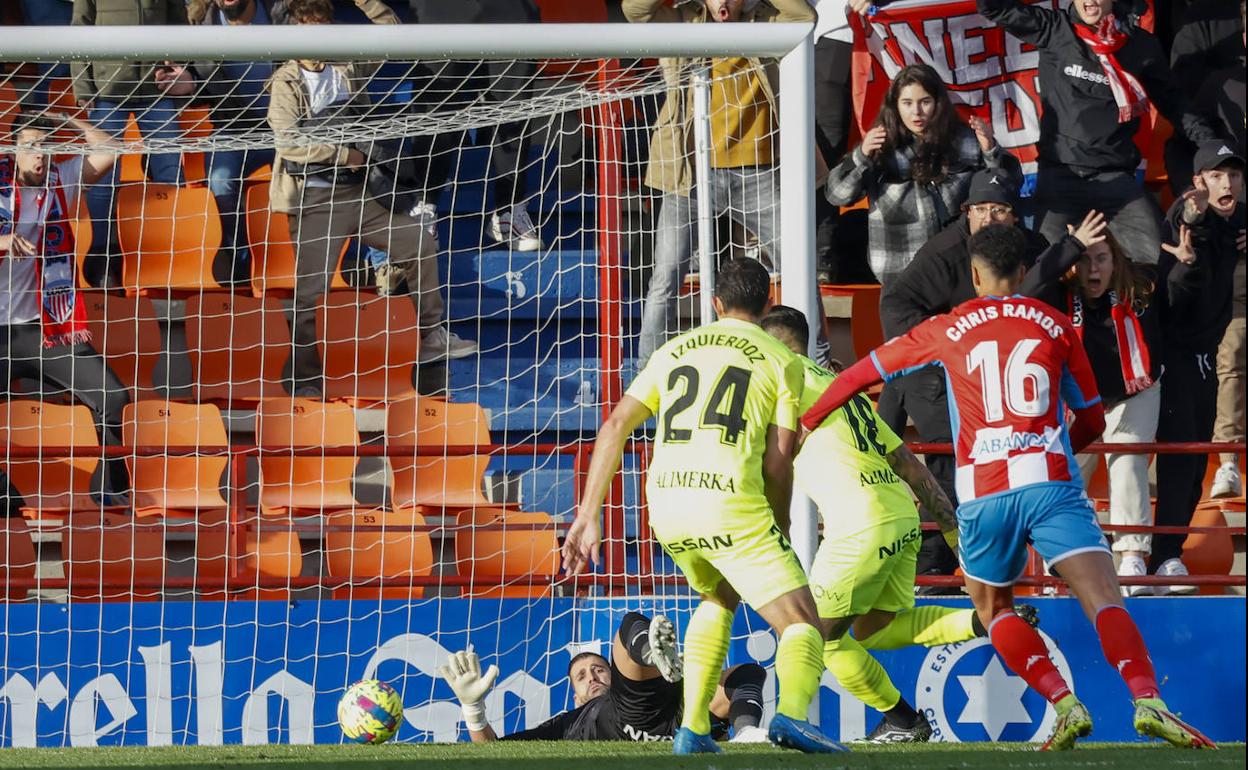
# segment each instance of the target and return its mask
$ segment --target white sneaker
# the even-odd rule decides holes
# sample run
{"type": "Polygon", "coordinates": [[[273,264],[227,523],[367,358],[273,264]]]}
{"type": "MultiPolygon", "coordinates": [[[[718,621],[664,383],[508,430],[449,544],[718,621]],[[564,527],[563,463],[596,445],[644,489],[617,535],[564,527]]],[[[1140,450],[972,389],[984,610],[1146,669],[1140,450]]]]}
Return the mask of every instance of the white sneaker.
{"type": "Polygon", "coordinates": [[[652,618],[649,628],[648,639],[650,647],[649,661],[659,672],[666,681],[675,683],[683,678],[683,663],[677,647],[677,636],[673,625],[670,620],[660,613],[652,618]]]}
{"type": "Polygon", "coordinates": [[[1236,462],[1226,462],[1219,467],[1215,474],[1209,495],[1214,499],[1238,497],[1243,496],[1242,477],[1236,462]]]}
{"type": "Polygon", "coordinates": [[[431,235],[436,235],[437,210],[435,205],[431,203],[420,201],[409,210],[408,215],[427,231],[431,235]]]}
{"type": "MultiPolygon", "coordinates": [[[[1116,573],[1121,577],[1142,577],[1147,575],[1147,566],[1144,560],[1137,556],[1122,556],[1116,573]]],[[[1121,590],[1124,597],[1142,596],[1149,595],[1153,592],[1151,586],[1138,585],[1122,586],[1121,590]]]]}
{"type": "Polygon", "coordinates": [[[462,339],[456,334],[441,326],[426,333],[421,339],[417,362],[421,364],[432,363],[448,359],[457,359],[472,355],[477,352],[478,346],[476,342],[462,339]]]}
{"type": "Polygon", "coordinates": [[[729,743],[769,743],[768,732],[759,726],[746,726],[739,731],[730,739],[729,743]]]}
{"type": "Polygon", "coordinates": [[[522,205],[514,205],[510,211],[497,212],[492,215],[490,228],[493,239],[498,242],[511,244],[516,250],[524,252],[540,250],[543,246],[540,236],[527,211],[522,205]]]}
{"type": "MultiPolygon", "coordinates": [[[[1155,574],[1164,577],[1186,577],[1190,574],[1180,558],[1171,558],[1162,563],[1155,574]]],[[[1155,590],[1156,595],[1175,595],[1194,594],[1198,589],[1193,585],[1185,585],[1173,584],[1166,586],[1158,586],[1155,590]]]]}

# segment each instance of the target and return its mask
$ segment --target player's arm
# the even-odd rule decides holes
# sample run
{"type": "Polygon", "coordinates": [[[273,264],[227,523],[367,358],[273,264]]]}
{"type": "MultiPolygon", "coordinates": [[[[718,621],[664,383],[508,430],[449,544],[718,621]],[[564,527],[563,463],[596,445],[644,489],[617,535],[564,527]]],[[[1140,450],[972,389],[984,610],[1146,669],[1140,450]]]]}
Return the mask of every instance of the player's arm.
{"type": "Polygon", "coordinates": [[[1106,425],[1104,407],[1098,392],[1094,375],[1086,351],[1075,335],[1072,327],[1067,327],[1067,338],[1072,341],[1066,364],[1063,368],[1060,383],[1060,391],[1063,399],[1076,418],[1068,429],[1072,452],[1079,453],[1103,433],[1106,425]]]}
{"type": "Polygon", "coordinates": [[[939,349],[940,339],[932,338],[936,328],[942,326],[945,316],[935,316],[913,328],[908,333],[890,340],[840,374],[837,378],[801,418],[803,434],[817,428],[831,413],[845,404],[856,394],[882,381],[891,380],[939,361],[939,356],[928,352],[939,349]]]}
{"type": "Polygon", "coordinates": [[[437,671],[450,686],[460,702],[464,721],[473,743],[483,743],[497,741],[498,737],[487,720],[483,701],[500,672],[495,664],[482,674],[478,655],[469,647],[465,650],[451,654],[446,664],[438,667],[437,671]]]}
{"type": "Polygon", "coordinates": [[[772,424],[768,429],[762,467],[765,495],[772,510],[777,523],[787,540],[789,536],[790,520],[790,508],[793,484],[793,462],[797,441],[797,432],[772,424]]]}
{"type": "Polygon", "coordinates": [[[981,15],[1022,41],[1041,48],[1047,45],[1054,31],[1062,22],[1060,13],[1051,9],[1027,4],[1018,0],[977,0],[977,9],[981,15]]]}
{"type": "Polygon", "coordinates": [[[910,488],[922,506],[933,516],[950,547],[956,549],[958,532],[954,505],[938,482],[925,465],[914,453],[902,444],[887,454],[886,458],[891,468],[910,488]]]}
{"type": "Polygon", "coordinates": [[[594,444],[585,486],[575,519],[567,534],[563,548],[563,568],[570,577],[582,572],[588,563],[599,564],[601,536],[601,508],[610,485],[618,469],[624,445],[633,431],[653,415],[650,406],[626,394],[612,411],[600,429],[594,444]]]}
{"type": "Polygon", "coordinates": [[[820,425],[831,413],[845,404],[857,393],[881,381],[882,377],[870,357],[862,359],[841,373],[828,388],[801,418],[801,424],[805,432],[812,431],[820,425]]]}

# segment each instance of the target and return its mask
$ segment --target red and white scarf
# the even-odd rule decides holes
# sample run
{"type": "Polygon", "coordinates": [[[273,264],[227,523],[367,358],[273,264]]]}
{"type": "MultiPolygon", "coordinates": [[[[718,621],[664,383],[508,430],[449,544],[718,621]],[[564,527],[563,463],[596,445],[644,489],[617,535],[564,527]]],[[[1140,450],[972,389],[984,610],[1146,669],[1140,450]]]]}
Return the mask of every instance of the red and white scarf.
{"type": "MultiPolygon", "coordinates": [[[[1140,322],[1130,306],[1120,302],[1115,291],[1110,290],[1107,294],[1111,307],[1111,317],[1114,328],[1123,379],[1127,395],[1134,395],[1152,386],[1154,381],[1151,375],[1151,358],[1140,322]]],[[[1077,292],[1070,292],[1070,318],[1081,342],[1083,338],[1084,316],[1083,300],[1077,292]]]]}
{"type": "Polygon", "coordinates": [[[1125,123],[1147,111],[1148,95],[1139,80],[1121,66],[1114,54],[1127,43],[1129,36],[1119,28],[1114,15],[1109,13],[1097,26],[1095,30],[1085,24],[1077,23],[1073,25],[1076,35],[1085,42],[1097,57],[1103,69],[1119,110],[1119,123],[1125,123]]]}
{"type": "MultiPolygon", "coordinates": [[[[90,342],[85,305],[76,291],[77,280],[75,242],[68,218],[68,208],[57,165],[52,163],[45,183],[38,192],[36,203],[38,230],[36,244],[41,252],[35,259],[37,284],[40,295],[40,317],[44,347],[90,342]]],[[[12,156],[0,156],[0,235],[13,234],[20,220],[21,197],[15,180],[16,166],[12,156]]],[[[13,258],[9,255],[0,255],[0,259],[13,258]]]]}

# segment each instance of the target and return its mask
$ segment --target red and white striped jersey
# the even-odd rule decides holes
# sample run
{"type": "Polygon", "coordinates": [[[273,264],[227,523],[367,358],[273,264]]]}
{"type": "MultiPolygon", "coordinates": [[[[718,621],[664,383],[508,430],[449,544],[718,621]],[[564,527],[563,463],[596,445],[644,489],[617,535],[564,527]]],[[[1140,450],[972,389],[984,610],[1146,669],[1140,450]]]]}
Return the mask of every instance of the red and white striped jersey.
{"type": "Polygon", "coordinates": [[[875,350],[870,357],[883,380],[889,380],[933,363],[942,366],[946,373],[956,464],[956,488],[959,503],[1041,482],[1076,482],[1080,479],[1065,421],[1065,406],[1079,411],[1100,402],[1088,357],[1069,319],[1051,306],[1036,299],[1017,297],[981,297],[961,304],[951,312],[932,318],[875,350]]]}

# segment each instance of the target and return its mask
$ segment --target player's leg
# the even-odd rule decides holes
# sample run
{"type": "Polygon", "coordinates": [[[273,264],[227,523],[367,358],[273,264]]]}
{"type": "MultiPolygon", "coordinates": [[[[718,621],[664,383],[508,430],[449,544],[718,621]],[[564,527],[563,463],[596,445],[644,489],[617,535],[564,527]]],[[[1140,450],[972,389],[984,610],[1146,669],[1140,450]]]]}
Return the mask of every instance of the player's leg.
{"type": "Polygon", "coordinates": [[[779,636],[775,666],[779,687],[777,711],[769,730],[769,736],[774,744],[811,753],[826,753],[845,749],[829,739],[807,721],[809,706],[817,693],[824,668],[823,655],[823,636],[820,630],[814,600],[808,587],[800,586],[755,609],[779,636]]]}
{"type": "MultiPolygon", "coordinates": [[[[808,752],[826,753],[845,750],[806,721],[809,705],[817,692],[823,671],[822,650],[823,639],[818,627],[817,613],[804,570],[770,512],[765,510],[755,515],[738,517],[738,525],[731,528],[731,545],[706,552],[724,578],[772,627],[779,639],[775,665],[779,688],[779,704],[769,729],[769,737],[779,745],[808,752]]],[[[686,682],[690,675],[690,648],[686,640],[686,682]]]]}
{"type": "Polygon", "coordinates": [[[976,634],[976,615],[973,610],[930,605],[916,606],[914,600],[914,587],[920,542],[917,538],[898,553],[886,560],[890,569],[879,593],[872,602],[870,611],[860,613],[854,625],[854,635],[866,649],[894,649],[914,645],[931,647],[965,641],[985,633],[976,634]]]}
{"type": "Polygon", "coordinates": [[[729,584],[721,579],[711,592],[704,592],[700,603],[687,624],[684,639],[684,664],[682,725],[674,737],[673,752],[677,754],[719,752],[718,748],[710,735],[711,730],[709,714],[710,706],[716,692],[730,641],[733,618],[740,599],[729,584]]]}
{"type": "Polygon", "coordinates": [[[682,665],[677,648],[675,631],[670,621],[664,615],[657,615],[652,618],[634,611],[624,615],[613,642],[612,659],[618,671],[626,677],[634,681],[644,681],[661,677],[670,682],[678,682],[682,677],[682,665]]]}
{"type": "Polygon", "coordinates": [[[1054,706],[1058,714],[1053,734],[1044,745],[1045,750],[1071,749],[1076,739],[1091,733],[1091,716],[1073,695],[1069,686],[1050,658],[1047,646],[1037,631],[1013,610],[1013,585],[1026,566],[1031,511],[1043,516],[1044,506],[1051,503],[1042,490],[1024,489],[983,498],[963,504],[959,510],[960,554],[966,586],[981,622],[987,628],[993,646],[1008,667],[1054,706]]]}
{"type": "Polygon", "coordinates": [[[730,724],[733,732],[733,742],[767,742],[766,732],[759,727],[763,714],[763,703],[762,690],[766,677],[766,669],[755,663],[746,663],[730,667],[723,672],[720,683],[710,704],[711,715],[730,724]]]}
{"type": "Polygon", "coordinates": [[[1092,720],[1086,708],[1076,699],[1067,683],[1050,658],[1048,648],[1039,633],[1013,611],[1013,584],[993,585],[976,580],[968,576],[965,583],[980,618],[988,628],[993,646],[1009,668],[1053,705],[1058,715],[1052,734],[1041,748],[1045,750],[1063,750],[1073,748],[1075,741],[1092,733],[1092,720]]]}
{"type": "Polygon", "coordinates": [[[1171,713],[1160,697],[1160,691],[1148,649],[1135,623],[1123,605],[1112,558],[1107,551],[1093,550],[1075,554],[1053,563],[1079,600],[1086,614],[1095,627],[1106,659],[1120,674],[1131,693],[1135,706],[1134,725],[1140,733],[1165,740],[1177,746],[1192,748],[1214,747],[1209,739],[1171,713]]]}
{"type": "Polygon", "coordinates": [[[921,741],[930,736],[930,727],[905,700],[882,666],[849,631],[859,613],[872,611],[877,604],[913,604],[914,561],[919,547],[918,522],[916,516],[913,520],[885,521],[871,527],[849,532],[827,532],[812,565],[810,580],[824,640],[823,661],[827,669],[848,692],[869,706],[885,714],[885,719],[871,734],[870,739],[891,742],[921,741]],[[904,597],[884,596],[895,573],[909,574],[909,586],[904,597]],[[912,538],[907,546],[884,558],[879,557],[881,545],[888,546],[906,537],[912,538]]]}

